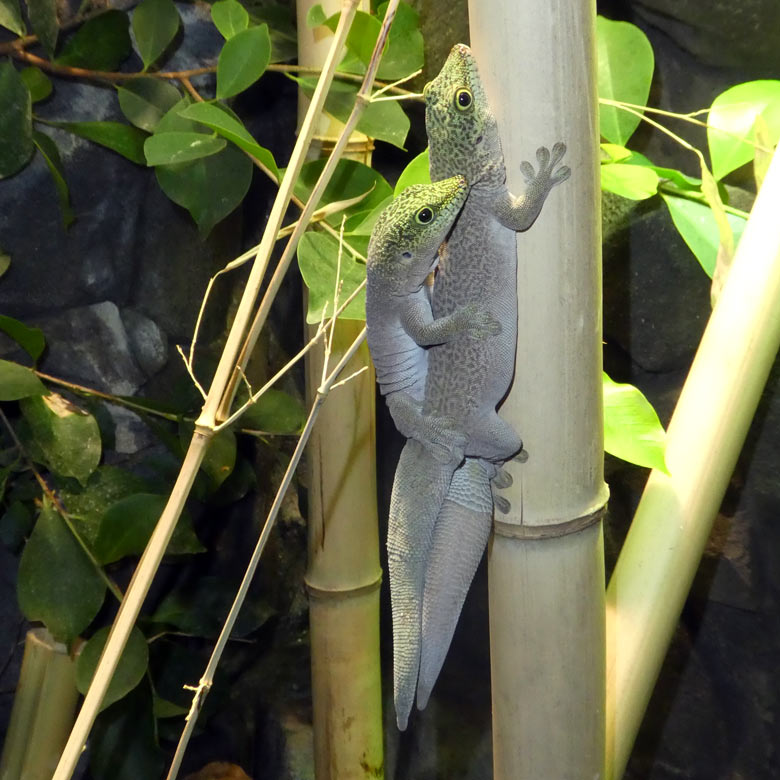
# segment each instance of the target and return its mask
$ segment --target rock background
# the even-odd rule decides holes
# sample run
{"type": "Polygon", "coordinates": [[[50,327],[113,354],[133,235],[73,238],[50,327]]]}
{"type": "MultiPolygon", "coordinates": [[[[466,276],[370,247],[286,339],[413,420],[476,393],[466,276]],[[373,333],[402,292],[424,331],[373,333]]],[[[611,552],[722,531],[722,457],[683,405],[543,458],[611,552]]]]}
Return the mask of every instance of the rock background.
{"type": "MultiPolygon", "coordinates": [[[[258,175],[243,208],[222,222],[203,243],[188,214],[164,197],[150,172],[61,131],[52,130],[61,146],[77,222],[65,234],[52,184],[40,158],[21,174],[0,184],[0,248],[12,256],[12,267],[0,281],[0,311],[42,328],[50,345],[42,368],[55,375],[111,393],[160,396],[174,387],[192,393],[173,345],[188,344],[199,299],[210,275],[258,238],[273,192],[258,175]]],[[[626,773],[627,780],[769,780],[777,776],[780,628],[780,467],[776,442],[780,433],[778,368],[773,373],[718,519],[626,773]]],[[[267,558],[272,573],[263,584],[269,617],[251,654],[236,651],[226,663],[234,688],[209,700],[213,715],[205,732],[192,742],[187,771],[193,772],[213,760],[235,761],[256,779],[305,780],[312,777],[305,604],[299,587],[305,560],[305,527],[293,495],[267,558]],[[277,573],[286,584],[271,587],[277,573]]],[[[709,282],[673,227],[664,206],[654,201],[626,210],[625,203],[604,200],[605,367],[614,379],[639,385],[667,423],[709,313],[709,282]]],[[[736,83],[780,74],[780,9],[775,0],[744,0],[739,4],[698,0],[604,0],[598,11],[639,25],[651,40],[657,61],[651,101],[663,109],[686,111],[708,106],[718,93],[736,83]]],[[[483,563],[467,601],[455,640],[430,706],[401,737],[394,728],[387,699],[387,777],[396,780],[489,780],[491,773],[486,571],[483,563]]],[[[282,162],[292,146],[297,99],[292,84],[280,76],[270,74],[241,102],[240,113],[282,162]]],[[[16,608],[14,555],[0,545],[0,732],[4,732],[20,661],[24,623],[16,608]]],[[[238,519],[230,536],[220,540],[201,574],[215,576],[238,565],[261,513],[278,464],[259,459],[260,490],[230,510],[238,519]]],[[[606,529],[609,570],[613,566],[647,473],[607,458],[607,477],[612,495],[606,529]]],[[[429,50],[427,78],[434,74],[454,41],[467,40],[464,0],[447,4],[418,0],[429,50]]],[[[300,338],[300,287],[293,280],[275,306],[270,338],[258,347],[257,370],[261,374],[300,338]]],[[[59,80],[53,101],[66,117],[116,119],[113,96],[100,87],[59,80]]],[[[175,68],[200,64],[218,44],[202,5],[179,5],[189,33],[176,57],[175,68]]],[[[155,440],[136,416],[118,409],[112,413],[118,457],[143,458],[155,440]]],[[[692,158],[662,135],[641,129],[631,144],[657,162],[695,174],[692,158]]],[[[379,425],[380,515],[386,517],[390,485],[400,443],[382,406],[379,425]]],[[[203,336],[206,352],[220,344],[241,278],[218,285],[203,336]]],[[[392,178],[402,158],[379,145],[374,163],[392,178]]],[[[409,151],[416,154],[425,144],[421,109],[414,109],[409,151]]],[[[749,180],[738,172],[729,178],[736,205],[749,203],[749,180]]],[[[702,149],[706,146],[703,130],[671,124],[702,149]]],[[[0,357],[15,357],[11,344],[0,340],[0,357]]],[[[391,636],[385,614],[382,636],[391,636]]]]}

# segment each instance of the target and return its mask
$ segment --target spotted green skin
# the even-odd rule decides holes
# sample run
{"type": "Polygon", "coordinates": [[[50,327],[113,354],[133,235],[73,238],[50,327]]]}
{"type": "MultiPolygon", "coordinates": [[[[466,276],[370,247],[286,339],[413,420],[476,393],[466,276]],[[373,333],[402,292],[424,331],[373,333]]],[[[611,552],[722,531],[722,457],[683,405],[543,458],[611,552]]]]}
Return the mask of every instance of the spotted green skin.
{"type": "Polygon", "coordinates": [[[516,259],[516,232],[531,227],[551,189],[569,177],[569,168],[558,165],[566,150],[563,144],[537,150],[537,172],[528,162],[521,165],[527,189],[519,198],[509,193],[497,126],[468,46],[455,45],[439,75],[424,88],[432,181],[438,181],[459,174],[469,183],[469,195],[448,239],[446,256],[440,263],[433,294],[433,314],[438,318],[479,301],[501,325],[501,334],[478,342],[457,338],[430,350],[423,414],[446,417],[466,437],[465,462],[453,458],[445,463],[436,460],[416,442],[408,441],[399,460],[391,498],[388,539],[391,590],[403,596],[393,600],[394,664],[394,692],[398,728],[405,729],[417,689],[419,709],[425,706],[444,659],[468,588],[485,546],[493,519],[490,480],[496,473],[496,465],[516,455],[523,446],[519,435],[495,413],[512,381],[517,330],[516,259]],[[426,572],[422,582],[409,575],[421,567],[426,572]],[[413,546],[422,535],[425,544],[413,546]],[[409,528],[425,529],[412,534],[409,528]],[[393,585],[394,576],[403,581],[393,585]]]}

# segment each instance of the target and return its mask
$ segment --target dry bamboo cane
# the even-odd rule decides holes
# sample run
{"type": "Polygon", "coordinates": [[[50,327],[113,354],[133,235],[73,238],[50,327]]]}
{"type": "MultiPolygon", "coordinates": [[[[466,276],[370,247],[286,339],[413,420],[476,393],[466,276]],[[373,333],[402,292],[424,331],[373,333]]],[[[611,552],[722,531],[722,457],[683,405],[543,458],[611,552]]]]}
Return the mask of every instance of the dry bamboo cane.
{"type": "Polygon", "coordinates": [[[651,473],[607,590],[607,777],[616,780],[623,775],[633,743],[720,504],[780,344],[780,231],[776,220],[780,209],[780,153],[775,152],[717,303],[711,315],[668,428],[666,450],[667,475],[657,471],[651,473]]]}
{"type": "MultiPolygon", "coordinates": [[[[365,344],[353,359],[349,370],[365,370],[328,401],[311,436],[307,460],[309,503],[309,564],[306,576],[309,606],[315,777],[319,780],[359,780],[383,777],[383,732],[379,646],[379,586],[381,581],[376,496],[375,408],[375,380],[367,348],[365,344]]],[[[342,123],[324,114],[312,148],[351,159],[370,165],[372,142],[360,132],[345,133],[342,123]]],[[[299,65],[320,67],[326,40],[320,30],[305,30],[302,24],[315,0],[297,0],[299,65]]],[[[342,320],[336,322],[329,345],[335,358],[341,357],[364,323],[342,320]]],[[[306,365],[307,395],[315,396],[323,369],[323,355],[319,351],[308,354],[306,365]]],[[[331,0],[322,4],[326,14],[332,13],[336,4],[331,0]]],[[[308,103],[302,93],[298,111],[302,112],[308,103]]],[[[381,48],[374,51],[378,61],[381,48]]]]}
{"type": "Polygon", "coordinates": [[[603,431],[601,389],[601,295],[597,112],[595,81],[595,3],[571,0],[549,3],[544,0],[471,0],[471,42],[490,101],[501,131],[510,191],[522,192],[521,160],[535,161],[535,149],[563,140],[568,146],[564,161],[572,170],[571,178],[553,190],[534,226],[518,236],[518,343],[514,384],[501,412],[523,437],[528,462],[506,464],[515,482],[505,494],[513,506],[509,515],[497,515],[489,555],[489,591],[493,716],[493,765],[496,780],[591,780],[602,777],[604,746],[604,573],[601,517],[608,493],[603,480],[603,431]]]}
{"type": "Polygon", "coordinates": [[[183,463],[170,497],[140,560],[113,624],[93,678],[52,780],[70,780],[128,638],[190,491],[199,467],[215,431],[217,411],[234,370],[255,302],[272,250],[312,136],[316,117],[321,112],[358,0],[344,0],[343,9],[328,58],[315,91],[309,111],[296,143],[274,204],[221,358],[183,463]]]}

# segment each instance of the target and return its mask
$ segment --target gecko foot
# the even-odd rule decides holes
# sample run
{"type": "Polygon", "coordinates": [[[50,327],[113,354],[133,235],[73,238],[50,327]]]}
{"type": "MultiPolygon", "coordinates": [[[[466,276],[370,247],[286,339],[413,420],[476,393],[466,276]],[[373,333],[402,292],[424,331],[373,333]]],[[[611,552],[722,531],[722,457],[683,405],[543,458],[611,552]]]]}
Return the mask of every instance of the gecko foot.
{"type": "Polygon", "coordinates": [[[498,495],[493,491],[493,497],[494,505],[496,510],[503,514],[508,514],[511,509],[511,504],[505,497],[498,495]]]}
{"type": "Polygon", "coordinates": [[[501,468],[502,469],[497,469],[496,474],[492,481],[492,485],[497,489],[505,489],[513,484],[513,479],[510,473],[506,470],[501,468]]]}

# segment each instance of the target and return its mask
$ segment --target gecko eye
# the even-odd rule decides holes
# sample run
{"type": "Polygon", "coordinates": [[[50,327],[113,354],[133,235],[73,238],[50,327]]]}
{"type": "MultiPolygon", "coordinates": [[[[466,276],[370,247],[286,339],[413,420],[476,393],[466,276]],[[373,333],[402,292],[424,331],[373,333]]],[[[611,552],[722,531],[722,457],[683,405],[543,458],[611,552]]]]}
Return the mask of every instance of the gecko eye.
{"type": "Polygon", "coordinates": [[[429,207],[426,206],[419,209],[415,215],[415,219],[417,223],[422,224],[429,224],[434,219],[434,214],[433,210],[429,207]]]}
{"type": "Polygon", "coordinates": [[[473,101],[472,93],[466,88],[459,88],[455,94],[455,107],[460,111],[465,111],[471,108],[473,101]]]}

